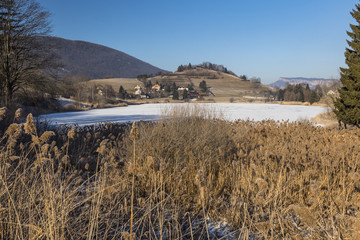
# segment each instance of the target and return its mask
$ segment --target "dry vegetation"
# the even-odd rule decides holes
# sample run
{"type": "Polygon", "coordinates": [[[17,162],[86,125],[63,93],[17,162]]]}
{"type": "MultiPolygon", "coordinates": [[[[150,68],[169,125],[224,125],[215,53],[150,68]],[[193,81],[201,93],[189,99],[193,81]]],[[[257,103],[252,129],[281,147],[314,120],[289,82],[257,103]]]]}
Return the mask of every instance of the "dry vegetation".
{"type": "Polygon", "coordinates": [[[90,85],[98,84],[103,85],[110,85],[117,93],[121,85],[126,90],[134,91],[134,88],[138,85],[142,87],[143,85],[143,83],[137,79],[135,78],[110,78],[108,79],[97,79],[91,80],[87,82],[86,83],[90,85]]]}
{"type": "Polygon", "coordinates": [[[339,123],[338,122],[335,113],[332,111],[328,111],[323,113],[322,113],[315,116],[316,117],[311,118],[311,121],[315,122],[316,124],[320,124],[324,126],[325,127],[334,127],[338,126],[339,123]]]}
{"type": "Polygon", "coordinates": [[[210,110],[186,109],[175,109],[171,119],[156,123],[141,122],[134,125],[105,125],[81,128],[61,128],[51,131],[39,131],[30,114],[25,124],[13,123],[2,133],[0,159],[0,239],[284,239],[360,239],[360,172],[360,130],[315,127],[303,122],[294,123],[267,121],[260,122],[240,121],[232,123],[215,119],[210,110]]]}
{"type": "Polygon", "coordinates": [[[264,85],[260,84],[254,84],[249,81],[245,81],[233,75],[224,73],[217,71],[207,69],[197,68],[190,70],[186,70],[182,72],[176,72],[166,75],[162,75],[158,76],[148,79],[154,83],[157,81],[160,83],[170,82],[171,83],[175,81],[176,85],[185,87],[189,84],[198,87],[201,81],[205,80],[207,84],[211,89],[216,96],[215,97],[211,96],[211,98],[236,97],[251,96],[259,95],[259,93],[270,91],[270,88],[264,85]]]}

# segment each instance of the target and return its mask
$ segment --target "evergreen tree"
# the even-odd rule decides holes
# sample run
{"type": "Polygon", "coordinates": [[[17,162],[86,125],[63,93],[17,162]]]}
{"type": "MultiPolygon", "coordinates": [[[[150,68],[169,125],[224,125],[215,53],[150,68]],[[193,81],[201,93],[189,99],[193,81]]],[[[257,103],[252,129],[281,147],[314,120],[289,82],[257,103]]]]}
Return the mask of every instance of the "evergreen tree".
{"type": "Polygon", "coordinates": [[[239,78],[245,81],[249,80],[248,79],[246,75],[240,75],[239,78]]]}
{"type": "Polygon", "coordinates": [[[277,97],[278,102],[279,101],[284,101],[284,98],[285,90],[281,89],[279,89],[277,97]]]}
{"type": "Polygon", "coordinates": [[[181,72],[185,70],[185,67],[183,65],[179,65],[181,66],[178,66],[177,72],[181,72]]]}
{"type": "Polygon", "coordinates": [[[294,100],[299,101],[303,102],[304,100],[303,86],[300,84],[296,84],[294,88],[295,97],[296,99],[294,100]]]}
{"type": "Polygon", "coordinates": [[[187,99],[189,96],[188,95],[188,91],[185,89],[184,88],[183,95],[183,99],[187,99]]]}
{"type": "Polygon", "coordinates": [[[199,86],[202,90],[204,92],[208,91],[207,90],[207,85],[205,80],[204,80],[200,82],[199,86]]]}
{"type": "Polygon", "coordinates": [[[310,104],[314,104],[312,103],[319,101],[320,99],[316,91],[311,91],[310,100],[309,99],[310,104]]]}
{"type": "Polygon", "coordinates": [[[178,88],[175,82],[174,81],[171,87],[172,92],[173,91],[178,89],[178,88]]]}
{"type": "Polygon", "coordinates": [[[166,92],[170,93],[171,91],[171,85],[168,83],[166,83],[165,88],[165,92],[166,92]]]}
{"type": "Polygon", "coordinates": [[[356,20],[357,24],[356,25],[350,24],[352,32],[347,32],[348,36],[352,39],[347,41],[350,48],[346,48],[345,55],[346,61],[345,61],[349,68],[340,68],[340,80],[343,86],[343,87],[339,89],[339,98],[336,99],[334,103],[335,108],[334,111],[338,119],[339,123],[350,124],[359,127],[360,121],[360,4],[356,4],[356,8],[351,12],[352,17],[356,20]]]}
{"type": "Polygon", "coordinates": [[[179,100],[179,93],[177,89],[174,89],[173,92],[173,98],[171,99],[175,100],[179,100]]]}
{"type": "Polygon", "coordinates": [[[127,93],[125,89],[124,89],[122,85],[119,87],[119,98],[121,99],[125,99],[127,95],[127,93]]]}

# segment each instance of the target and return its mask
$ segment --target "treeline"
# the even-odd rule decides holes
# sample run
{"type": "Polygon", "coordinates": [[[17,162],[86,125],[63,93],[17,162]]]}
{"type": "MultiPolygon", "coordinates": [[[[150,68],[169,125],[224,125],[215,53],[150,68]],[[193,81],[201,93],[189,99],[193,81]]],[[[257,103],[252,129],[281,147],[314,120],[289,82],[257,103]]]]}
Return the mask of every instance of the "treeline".
{"type": "Polygon", "coordinates": [[[318,102],[323,95],[323,91],[321,87],[319,85],[313,90],[311,90],[308,84],[299,84],[293,85],[289,84],[284,88],[286,89],[279,89],[277,96],[277,100],[280,101],[292,101],[309,102],[311,103],[318,102]]]}
{"type": "Polygon", "coordinates": [[[193,65],[190,63],[187,65],[182,65],[178,66],[177,71],[180,72],[187,70],[191,70],[199,67],[202,68],[217,71],[229,74],[236,76],[237,76],[235,73],[229,70],[225,67],[222,65],[220,65],[208,62],[204,62],[201,64],[193,65]]]}

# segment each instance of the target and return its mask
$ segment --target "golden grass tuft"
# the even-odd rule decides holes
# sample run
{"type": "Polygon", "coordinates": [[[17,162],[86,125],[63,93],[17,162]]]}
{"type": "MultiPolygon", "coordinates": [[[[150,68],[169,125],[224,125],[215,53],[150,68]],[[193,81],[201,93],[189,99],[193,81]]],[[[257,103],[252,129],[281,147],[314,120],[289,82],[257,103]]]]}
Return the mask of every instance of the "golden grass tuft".
{"type": "Polygon", "coordinates": [[[14,133],[20,128],[22,127],[20,125],[16,123],[12,123],[7,129],[5,132],[5,136],[11,136],[9,137],[13,136],[14,133]]]}
{"type": "Polygon", "coordinates": [[[21,120],[23,118],[24,112],[22,108],[18,108],[15,112],[14,116],[14,120],[17,121],[21,120]]]}
{"type": "Polygon", "coordinates": [[[1,121],[6,118],[7,112],[8,114],[8,109],[6,107],[2,107],[1,109],[0,107],[0,121],[1,121]]]}
{"type": "Polygon", "coordinates": [[[76,128],[74,127],[72,127],[68,132],[67,137],[68,135],[68,139],[73,139],[75,136],[76,132],[76,128]]]}
{"type": "Polygon", "coordinates": [[[136,127],[136,122],[134,121],[132,125],[131,132],[130,130],[130,135],[133,140],[137,140],[139,137],[139,131],[137,125],[136,127]]]}
{"type": "Polygon", "coordinates": [[[55,136],[55,132],[51,131],[46,131],[40,136],[39,140],[43,143],[45,143],[50,142],[48,141],[52,138],[51,137],[55,136]]]}
{"type": "Polygon", "coordinates": [[[31,113],[27,115],[26,123],[24,125],[24,129],[27,134],[34,135],[36,134],[36,128],[35,123],[33,119],[33,115],[31,113]]]}

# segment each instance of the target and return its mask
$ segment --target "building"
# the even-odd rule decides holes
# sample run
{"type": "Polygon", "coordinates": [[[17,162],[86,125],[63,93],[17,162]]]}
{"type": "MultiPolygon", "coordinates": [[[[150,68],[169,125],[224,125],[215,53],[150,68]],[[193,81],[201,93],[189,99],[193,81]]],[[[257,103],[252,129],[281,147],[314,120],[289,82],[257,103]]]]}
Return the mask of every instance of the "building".
{"type": "Polygon", "coordinates": [[[161,88],[160,85],[156,84],[152,86],[152,90],[159,91],[160,91],[161,88]]]}
{"type": "Polygon", "coordinates": [[[142,93],[142,88],[138,85],[134,88],[135,90],[135,95],[141,95],[142,93]]]}

